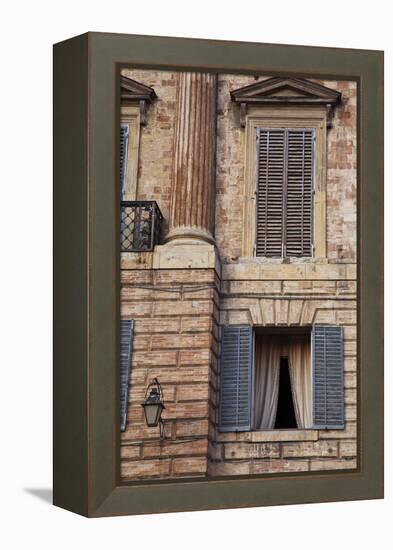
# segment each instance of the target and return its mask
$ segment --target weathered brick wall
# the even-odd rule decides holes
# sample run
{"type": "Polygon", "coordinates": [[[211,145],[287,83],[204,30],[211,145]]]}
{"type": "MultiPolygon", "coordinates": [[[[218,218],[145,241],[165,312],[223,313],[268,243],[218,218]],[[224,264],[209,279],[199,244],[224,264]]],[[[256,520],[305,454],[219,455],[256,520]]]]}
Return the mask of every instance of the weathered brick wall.
{"type": "Polygon", "coordinates": [[[142,478],[192,476],[207,475],[208,421],[210,384],[214,383],[213,375],[217,361],[217,335],[216,327],[218,316],[217,277],[214,270],[174,270],[128,269],[121,270],[121,317],[135,319],[135,327],[127,427],[121,438],[121,473],[123,480],[142,478]],[[147,385],[153,377],[158,377],[163,386],[166,407],[162,415],[165,422],[166,439],[161,443],[158,439],[159,429],[146,427],[141,405],[147,385]]]}

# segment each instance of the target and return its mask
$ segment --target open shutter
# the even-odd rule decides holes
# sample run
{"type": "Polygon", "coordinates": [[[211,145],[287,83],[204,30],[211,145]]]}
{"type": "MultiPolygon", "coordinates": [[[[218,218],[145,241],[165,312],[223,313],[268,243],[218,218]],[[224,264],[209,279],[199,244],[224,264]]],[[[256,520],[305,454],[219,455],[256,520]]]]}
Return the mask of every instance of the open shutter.
{"type": "Polygon", "coordinates": [[[128,142],[129,136],[129,126],[126,124],[121,124],[120,129],[120,187],[121,197],[123,197],[125,192],[125,182],[127,167],[128,142]]]}
{"type": "Polygon", "coordinates": [[[121,320],[120,323],[120,417],[121,431],[124,431],[126,427],[128,404],[128,391],[131,366],[132,346],[133,338],[134,320],[121,320]]]}
{"type": "Polygon", "coordinates": [[[316,429],[344,429],[344,371],[343,348],[343,340],[342,327],[336,326],[330,326],[314,325],[312,335],[313,386],[313,427],[316,429]]]}
{"type": "Polygon", "coordinates": [[[256,241],[256,256],[281,257],[282,255],[284,220],[284,189],[285,167],[285,130],[279,129],[269,129],[257,128],[257,155],[258,161],[257,170],[256,241]]]}
{"type": "Polygon", "coordinates": [[[312,215],[313,211],[312,205],[313,199],[314,129],[287,129],[287,177],[285,235],[286,239],[285,248],[286,256],[312,256],[313,233],[312,229],[313,223],[312,215]]]}
{"type": "Polygon", "coordinates": [[[257,128],[257,160],[256,247],[256,256],[275,257],[312,256],[313,232],[313,185],[314,163],[314,129],[271,129],[257,128]]]}
{"type": "Polygon", "coordinates": [[[222,328],[220,375],[220,391],[219,424],[219,431],[249,431],[251,427],[252,381],[253,363],[253,328],[246,325],[229,325],[222,328]]]}

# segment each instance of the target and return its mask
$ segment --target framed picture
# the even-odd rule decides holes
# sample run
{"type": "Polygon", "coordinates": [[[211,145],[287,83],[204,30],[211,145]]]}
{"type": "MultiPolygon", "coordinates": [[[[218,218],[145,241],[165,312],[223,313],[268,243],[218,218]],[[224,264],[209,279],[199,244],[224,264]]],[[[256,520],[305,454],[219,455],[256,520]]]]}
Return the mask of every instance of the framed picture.
{"type": "Polygon", "coordinates": [[[54,212],[55,216],[54,401],[54,504],[84,515],[98,516],[380,498],[383,492],[383,52],[90,33],[54,45],[54,212]]]}

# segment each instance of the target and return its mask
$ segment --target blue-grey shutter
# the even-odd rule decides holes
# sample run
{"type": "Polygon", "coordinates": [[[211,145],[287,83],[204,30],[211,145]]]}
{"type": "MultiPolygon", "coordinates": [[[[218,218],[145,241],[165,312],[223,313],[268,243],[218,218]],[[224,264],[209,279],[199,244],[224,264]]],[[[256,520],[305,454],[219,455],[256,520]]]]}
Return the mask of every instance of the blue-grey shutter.
{"type": "Polygon", "coordinates": [[[316,429],[344,429],[344,371],[343,348],[343,338],[342,327],[336,326],[332,326],[314,325],[312,333],[313,388],[313,427],[316,429]]]}
{"type": "Polygon", "coordinates": [[[126,124],[121,124],[120,129],[120,187],[121,197],[123,197],[125,192],[125,182],[127,167],[128,140],[129,138],[129,126],[126,124]]]}
{"type": "Polygon", "coordinates": [[[252,385],[253,363],[253,328],[246,325],[229,325],[222,328],[220,374],[219,431],[249,431],[251,427],[252,385]]]}
{"type": "Polygon", "coordinates": [[[120,417],[121,431],[124,431],[126,427],[128,404],[128,391],[131,366],[132,346],[133,338],[134,320],[121,320],[120,323],[120,417]]]}

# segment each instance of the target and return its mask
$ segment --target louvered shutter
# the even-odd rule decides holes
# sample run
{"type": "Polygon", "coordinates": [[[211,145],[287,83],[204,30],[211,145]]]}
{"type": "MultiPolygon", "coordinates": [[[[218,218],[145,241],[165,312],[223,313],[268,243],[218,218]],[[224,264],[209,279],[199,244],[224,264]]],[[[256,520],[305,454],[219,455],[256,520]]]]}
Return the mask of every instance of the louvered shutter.
{"type": "Polygon", "coordinates": [[[313,183],[314,129],[287,130],[287,172],[285,236],[285,256],[312,256],[312,242],[313,210],[312,206],[313,196],[313,183]]]}
{"type": "Polygon", "coordinates": [[[120,415],[121,431],[124,431],[126,427],[128,404],[128,391],[131,366],[132,346],[133,338],[134,320],[121,320],[120,323],[120,415]]]}
{"type": "Polygon", "coordinates": [[[314,129],[269,129],[257,128],[257,152],[256,255],[268,257],[297,256],[312,256],[313,226],[313,184],[314,162],[314,129]]]}
{"type": "Polygon", "coordinates": [[[128,142],[129,136],[129,126],[126,124],[121,124],[120,129],[120,187],[121,197],[123,197],[125,192],[125,182],[127,167],[128,142]]]}
{"type": "Polygon", "coordinates": [[[343,348],[343,340],[342,327],[336,326],[330,326],[314,325],[312,333],[313,390],[313,427],[316,429],[344,429],[344,371],[343,348]]]}
{"type": "Polygon", "coordinates": [[[258,163],[257,172],[257,197],[256,256],[278,257],[282,256],[284,220],[284,189],[285,167],[285,130],[277,129],[270,130],[259,128],[257,138],[258,163]]]}
{"type": "Polygon", "coordinates": [[[251,427],[252,381],[253,365],[253,328],[245,325],[229,325],[222,328],[220,374],[219,431],[249,431],[251,427]]]}

